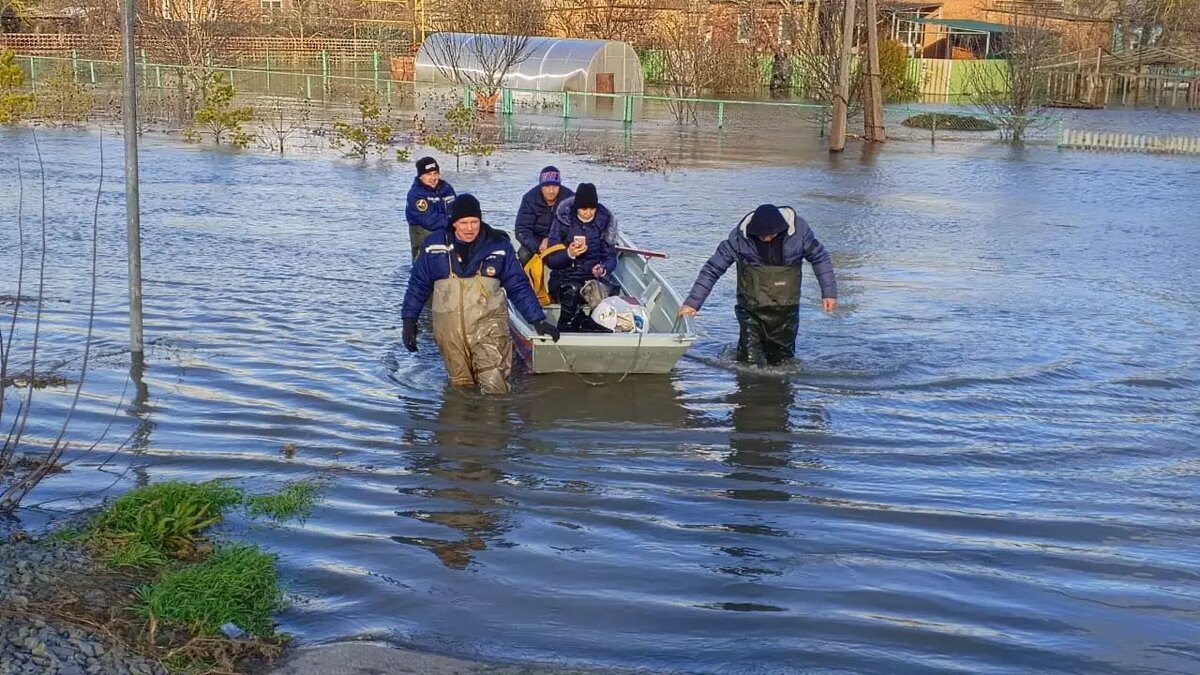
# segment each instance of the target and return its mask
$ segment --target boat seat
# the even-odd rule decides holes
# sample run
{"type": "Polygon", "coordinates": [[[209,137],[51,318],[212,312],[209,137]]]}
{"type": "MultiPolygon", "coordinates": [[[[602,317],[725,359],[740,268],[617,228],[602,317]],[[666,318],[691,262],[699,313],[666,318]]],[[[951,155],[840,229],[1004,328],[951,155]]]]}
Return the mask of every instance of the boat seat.
{"type": "Polygon", "coordinates": [[[662,294],[663,290],[662,284],[657,280],[653,280],[647,287],[640,302],[646,313],[647,319],[650,318],[662,294]]]}

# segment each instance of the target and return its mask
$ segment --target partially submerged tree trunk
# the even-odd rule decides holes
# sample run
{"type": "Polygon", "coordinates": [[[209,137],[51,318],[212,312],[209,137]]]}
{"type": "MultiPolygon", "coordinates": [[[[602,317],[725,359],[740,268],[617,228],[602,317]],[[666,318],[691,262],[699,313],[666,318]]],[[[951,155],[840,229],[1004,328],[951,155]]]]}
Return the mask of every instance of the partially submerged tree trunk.
{"type": "Polygon", "coordinates": [[[717,70],[717,48],[712,39],[707,13],[707,3],[696,0],[689,0],[680,14],[665,30],[662,38],[665,51],[665,74],[671,99],[666,103],[678,124],[698,124],[697,107],[693,99],[701,97],[706,89],[715,82],[717,70]]]}
{"type": "Polygon", "coordinates": [[[866,82],[864,89],[864,135],[868,142],[885,142],[885,135],[883,113],[883,91],[879,52],[878,25],[878,0],[866,0],[866,13],[864,21],[867,29],[866,82]]]}
{"type": "Polygon", "coordinates": [[[848,121],[851,87],[851,48],[856,24],[855,19],[856,0],[846,0],[844,4],[842,30],[837,59],[838,66],[836,86],[832,100],[833,109],[830,136],[830,152],[839,152],[844,149],[845,137],[848,121]]]}

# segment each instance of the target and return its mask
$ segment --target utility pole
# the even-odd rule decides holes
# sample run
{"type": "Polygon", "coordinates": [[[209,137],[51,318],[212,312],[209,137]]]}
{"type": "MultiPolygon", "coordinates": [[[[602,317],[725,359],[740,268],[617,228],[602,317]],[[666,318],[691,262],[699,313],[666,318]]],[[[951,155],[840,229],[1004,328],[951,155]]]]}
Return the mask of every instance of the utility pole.
{"type": "Polygon", "coordinates": [[[878,0],[866,0],[867,52],[867,78],[864,101],[864,134],[867,141],[881,143],[886,140],[883,116],[881,74],[877,23],[878,19],[878,0]]]}
{"type": "Polygon", "coordinates": [[[850,53],[854,38],[856,0],[845,0],[841,43],[839,49],[839,72],[833,108],[833,117],[831,125],[830,152],[842,152],[845,145],[850,87],[850,74],[851,70],[850,53]]]}
{"type": "Polygon", "coordinates": [[[130,349],[134,363],[143,358],[144,351],[143,334],[139,191],[137,121],[137,86],[135,62],[135,11],[134,0],[122,0],[123,90],[123,125],[125,145],[125,180],[129,289],[130,349]]]}

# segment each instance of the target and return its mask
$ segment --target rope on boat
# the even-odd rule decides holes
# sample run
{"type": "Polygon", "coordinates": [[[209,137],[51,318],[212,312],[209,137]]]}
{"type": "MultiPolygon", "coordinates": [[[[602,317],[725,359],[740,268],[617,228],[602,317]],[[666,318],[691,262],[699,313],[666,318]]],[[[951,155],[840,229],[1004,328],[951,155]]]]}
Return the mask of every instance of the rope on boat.
{"type": "Polygon", "coordinates": [[[621,383],[626,379],[638,362],[642,341],[645,331],[639,331],[638,341],[631,360],[621,377],[614,382],[598,381],[589,380],[583,373],[576,370],[572,361],[570,360],[557,342],[553,342],[556,349],[571,373],[587,385],[595,387],[621,383]]]}

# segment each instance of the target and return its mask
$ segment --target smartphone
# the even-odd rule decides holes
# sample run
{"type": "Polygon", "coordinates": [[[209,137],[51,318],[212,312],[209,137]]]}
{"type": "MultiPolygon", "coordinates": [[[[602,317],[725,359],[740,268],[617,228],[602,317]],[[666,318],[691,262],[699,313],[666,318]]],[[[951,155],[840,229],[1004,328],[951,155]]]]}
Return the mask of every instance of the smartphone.
{"type": "Polygon", "coordinates": [[[580,246],[586,244],[586,236],[577,235],[573,237],[573,244],[576,246],[580,246]]]}

